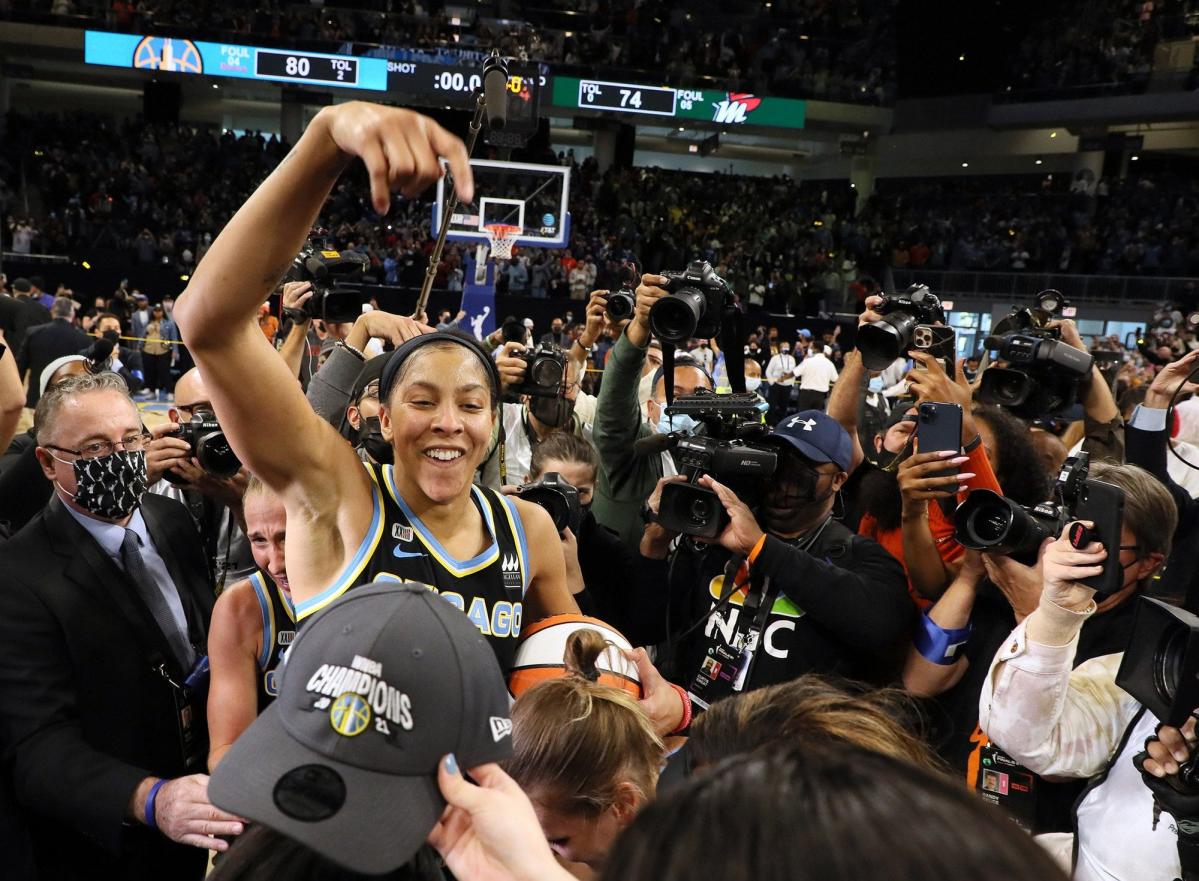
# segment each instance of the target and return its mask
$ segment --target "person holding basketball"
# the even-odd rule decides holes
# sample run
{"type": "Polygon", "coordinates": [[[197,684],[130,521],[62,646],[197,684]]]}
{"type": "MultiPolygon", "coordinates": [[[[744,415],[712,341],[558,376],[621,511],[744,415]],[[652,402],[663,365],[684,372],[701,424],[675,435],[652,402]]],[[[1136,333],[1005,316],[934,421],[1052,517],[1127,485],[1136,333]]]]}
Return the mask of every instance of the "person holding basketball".
{"type": "Polygon", "coordinates": [[[440,157],[447,159],[459,198],[471,201],[473,176],[463,144],[430,119],[406,110],[352,102],[321,110],[291,152],[225,226],[175,305],[175,318],[192,355],[206,376],[216,413],[234,450],[250,470],[284,500],[288,532],[288,574],[298,622],[357,585],[388,578],[428,583],[467,614],[489,640],[503,666],[510,662],[523,620],[578,610],[566,587],[565,565],[552,521],[538,506],[471,486],[472,476],[488,450],[499,403],[499,379],[493,362],[471,338],[402,320],[401,342],[380,378],[380,429],[394,449],[394,465],[365,465],[331,426],[316,414],[256,326],[256,311],[295,257],[339,175],[355,157],[366,163],[375,211],[386,214],[393,189],[413,198],[441,175],[440,157]]]}

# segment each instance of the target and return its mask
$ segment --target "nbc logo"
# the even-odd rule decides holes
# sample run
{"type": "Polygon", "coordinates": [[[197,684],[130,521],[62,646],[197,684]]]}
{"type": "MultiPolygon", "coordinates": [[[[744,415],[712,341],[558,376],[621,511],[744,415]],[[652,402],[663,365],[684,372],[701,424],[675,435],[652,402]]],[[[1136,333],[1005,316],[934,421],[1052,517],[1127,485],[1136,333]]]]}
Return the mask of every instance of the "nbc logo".
{"type": "Polygon", "coordinates": [[[740,124],[745,122],[748,114],[757,108],[761,102],[760,98],[755,97],[749,93],[727,93],[726,100],[712,103],[715,109],[713,122],[724,124],[740,124]]]}

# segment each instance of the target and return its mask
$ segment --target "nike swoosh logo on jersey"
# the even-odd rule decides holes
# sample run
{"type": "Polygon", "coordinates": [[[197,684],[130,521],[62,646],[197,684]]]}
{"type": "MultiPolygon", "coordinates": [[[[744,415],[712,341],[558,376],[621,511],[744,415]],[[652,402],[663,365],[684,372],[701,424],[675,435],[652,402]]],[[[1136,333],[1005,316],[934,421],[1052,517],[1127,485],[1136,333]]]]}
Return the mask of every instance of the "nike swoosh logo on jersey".
{"type": "Polygon", "coordinates": [[[422,557],[425,555],[420,552],[409,552],[403,550],[398,546],[393,549],[393,555],[397,558],[413,558],[422,557]]]}

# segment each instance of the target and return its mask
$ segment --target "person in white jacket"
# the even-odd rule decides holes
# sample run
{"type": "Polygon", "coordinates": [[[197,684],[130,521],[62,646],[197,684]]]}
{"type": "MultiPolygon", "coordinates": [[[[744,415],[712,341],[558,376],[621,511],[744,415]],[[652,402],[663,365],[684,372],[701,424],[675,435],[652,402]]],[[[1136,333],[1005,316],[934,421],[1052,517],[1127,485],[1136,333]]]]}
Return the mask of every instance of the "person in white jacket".
{"type": "Polygon", "coordinates": [[[769,385],[767,392],[767,400],[770,406],[767,420],[771,425],[775,425],[790,412],[792,392],[795,379],[793,373],[797,363],[791,352],[789,344],[785,341],[779,345],[778,352],[772,356],[767,365],[765,380],[769,385]]]}

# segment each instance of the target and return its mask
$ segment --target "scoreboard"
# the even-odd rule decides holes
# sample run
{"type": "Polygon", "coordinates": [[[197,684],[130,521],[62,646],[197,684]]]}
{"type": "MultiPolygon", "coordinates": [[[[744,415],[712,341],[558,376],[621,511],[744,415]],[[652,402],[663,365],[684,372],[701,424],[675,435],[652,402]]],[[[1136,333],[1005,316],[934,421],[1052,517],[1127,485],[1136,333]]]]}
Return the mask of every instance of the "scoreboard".
{"type": "Polygon", "coordinates": [[[207,42],[173,37],[144,36],[92,31],[85,31],[84,60],[89,64],[158,71],[329,86],[361,90],[382,91],[387,90],[387,61],[382,59],[290,50],[269,49],[235,44],[207,42]]]}

